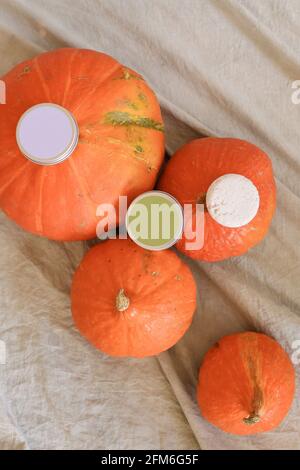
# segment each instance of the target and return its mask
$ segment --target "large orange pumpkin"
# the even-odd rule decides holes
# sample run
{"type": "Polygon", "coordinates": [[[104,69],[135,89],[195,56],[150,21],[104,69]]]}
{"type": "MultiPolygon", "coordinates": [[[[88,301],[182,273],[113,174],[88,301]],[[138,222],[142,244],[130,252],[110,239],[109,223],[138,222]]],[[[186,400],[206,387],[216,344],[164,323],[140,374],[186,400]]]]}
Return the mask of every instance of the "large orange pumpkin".
{"type": "MultiPolygon", "coordinates": [[[[193,258],[208,261],[217,261],[242,254],[261,241],[267,233],[275,208],[276,191],[271,162],[269,158],[264,152],[254,145],[242,140],[230,138],[214,138],[210,137],[191,141],[176,152],[167,165],[159,182],[159,189],[174,195],[182,205],[188,203],[193,205],[193,218],[196,212],[196,203],[207,204],[207,192],[220,177],[229,176],[237,176],[247,181],[257,193],[259,200],[259,206],[255,216],[247,223],[237,227],[231,227],[222,225],[213,218],[205,205],[204,218],[204,244],[196,249],[187,249],[185,235],[177,244],[177,248],[193,258]]],[[[234,200],[235,196],[234,189],[229,187],[228,195],[234,200]]],[[[222,200],[220,206],[216,209],[222,212],[222,200]]],[[[239,202],[244,205],[242,196],[239,202]]]]}
{"type": "Polygon", "coordinates": [[[248,332],[231,335],[224,337],[213,346],[207,353],[200,369],[197,395],[199,404],[203,417],[216,426],[226,432],[241,435],[254,434],[268,431],[278,426],[287,414],[293,399],[295,388],[295,371],[289,357],[278,342],[264,334],[248,332]]]}
{"type": "Polygon", "coordinates": [[[92,50],[65,48],[44,53],[18,65],[3,77],[7,90],[6,104],[0,106],[0,205],[7,215],[28,231],[54,239],[61,240],[89,239],[95,236],[97,223],[96,208],[101,203],[110,203],[117,207],[119,195],[127,195],[130,201],[142,192],[153,188],[164,154],[164,136],[160,108],[155,96],[141,76],[125,67],[109,56],[92,50]],[[16,141],[16,128],[21,117],[28,109],[42,103],[49,103],[61,106],[74,117],[79,129],[79,141],[71,156],[63,162],[51,166],[39,165],[25,158],[16,141]]]}
{"type": "Polygon", "coordinates": [[[191,324],[196,304],[196,286],[188,266],[172,251],[148,251],[138,246],[129,240],[109,240],[94,247],[87,253],[74,276],[71,295],[73,318],[79,330],[95,347],[112,356],[127,356],[140,357],[156,355],[174,345],[183,335],[191,324]]]}

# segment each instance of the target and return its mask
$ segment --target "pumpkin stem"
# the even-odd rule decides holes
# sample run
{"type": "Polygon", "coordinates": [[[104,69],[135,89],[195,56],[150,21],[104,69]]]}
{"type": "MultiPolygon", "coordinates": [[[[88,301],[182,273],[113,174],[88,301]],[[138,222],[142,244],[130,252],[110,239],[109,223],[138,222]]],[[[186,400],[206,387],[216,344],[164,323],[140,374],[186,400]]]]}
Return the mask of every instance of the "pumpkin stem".
{"type": "Polygon", "coordinates": [[[200,204],[204,205],[204,211],[207,212],[206,197],[206,193],[203,193],[199,195],[196,201],[196,204],[200,204]]]}
{"type": "Polygon", "coordinates": [[[260,421],[260,417],[258,415],[254,415],[250,414],[252,415],[247,416],[249,417],[243,418],[243,422],[248,425],[250,425],[258,423],[260,421]]]}
{"type": "Polygon", "coordinates": [[[206,193],[203,193],[199,195],[196,202],[198,204],[205,204],[206,202],[206,193]]]}
{"type": "Polygon", "coordinates": [[[130,300],[129,299],[126,295],[124,289],[122,289],[124,288],[120,289],[116,297],[116,302],[115,302],[117,310],[120,312],[127,310],[130,304],[130,300]]]}

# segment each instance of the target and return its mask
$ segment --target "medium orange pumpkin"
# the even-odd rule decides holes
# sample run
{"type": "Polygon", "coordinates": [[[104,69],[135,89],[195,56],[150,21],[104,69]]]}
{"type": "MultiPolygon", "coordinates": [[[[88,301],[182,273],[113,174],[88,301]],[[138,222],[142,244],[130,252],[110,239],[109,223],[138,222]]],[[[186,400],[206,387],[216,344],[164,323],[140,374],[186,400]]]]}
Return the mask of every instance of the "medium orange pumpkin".
{"type": "Polygon", "coordinates": [[[44,53],[18,65],[3,77],[7,90],[6,105],[0,106],[0,205],[7,215],[28,231],[56,240],[70,240],[89,239],[95,236],[98,219],[96,215],[97,206],[102,203],[110,203],[117,207],[119,195],[126,195],[130,201],[144,191],[152,189],[164,156],[164,141],[163,126],[159,104],[154,94],[140,75],[125,67],[109,56],[92,50],[65,48],[44,53]],[[79,141],[76,148],[67,160],[51,166],[39,165],[28,160],[21,152],[16,139],[17,124],[25,111],[39,103],[52,103],[61,106],[73,115],[79,129],[79,141]]]}
{"type": "Polygon", "coordinates": [[[278,342],[266,335],[252,332],[246,332],[225,336],[219,341],[207,352],[200,370],[197,394],[199,406],[203,417],[211,423],[226,432],[241,435],[254,434],[268,431],[277,427],[289,411],[295,393],[295,371],[289,357],[278,342]]]}
{"type": "Polygon", "coordinates": [[[196,286],[190,270],[175,253],[169,250],[163,251],[148,251],[138,246],[130,240],[110,240],[95,246],[87,253],[74,276],[71,294],[73,318],[78,329],[94,346],[109,355],[140,357],[156,355],[174,345],[183,335],[191,324],[196,304],[196,286]]]}
{"type": "MultiPolygon", "coordinates": [[[[195,218],[195,211],[196,203],[207,204],[207,191],[217,179],[226,175],[237,175],[247,180],[256,192],[259,199],[259,205],[256,215],[247,223],[239,227],[232,227],[221,225],[209,213],[205,204],[204,219],[204,245],[196,249],[186,249],[186,236],[177,242],[177,248],[193,258],[208,261],[218,261],[245,253],[252,247],[260,242],[267,233],[275,208],[276,191],[271,162],[269,158],[264,152],[254,145],[242,140],[230,138],[214,138],[210,137],[191,141],[176,152],[167,165],[159,182],[159,188],[173,195],[183,205],[188,203],[193,205],[193,218],[195,218]]],[[[222,212],[222,200],[216,210],[222,212]]],[[[233,200],[235,195],[232,189],[233,200]]],[[[242,197],[240,203],[244,203],[242,197]]]]}

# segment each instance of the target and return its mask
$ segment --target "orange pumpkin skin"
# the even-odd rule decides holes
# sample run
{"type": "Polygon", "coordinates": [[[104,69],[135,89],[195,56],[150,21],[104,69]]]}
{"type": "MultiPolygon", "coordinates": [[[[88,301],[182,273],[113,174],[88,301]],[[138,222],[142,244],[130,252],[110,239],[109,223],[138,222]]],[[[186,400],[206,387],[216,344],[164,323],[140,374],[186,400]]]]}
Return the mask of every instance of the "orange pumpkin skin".
{"type": "Polygon", "coordinates": [[[214,138],[210,137],[191,141],[176,152],[167,165],[159,182],[159,189],[174,195],[181,204],[189,203],[195,207],[195,203],[204,203],[207,190],[213,181],[224,174],[233,173],[240,174],[250,179],[257,188],[260,198],[260,204],[257,214],[248,224],[238,228],[231,228],[220,225],[211,217],[206,209],[204,213],[204,243],[202,248],[195,250],[186,250],[186,240],[184,236],[177,242],[177,248],[192,258],[212,262],[243,254],[262,240],[265,236],[270,225],[275,208],[276,200],[276,189],[270,159],[264,152],[254,145],[242,140],[230,138],[214,138]]]}
{"type": "Polygon", "coordinates": [[[71,294],[73,318],[78,329],[95,347],[112,356],[125,356],[140,357],[156,355],[174,345],[184,334],[190,325],[196,306],[196,286],[190,270],[173,251],[147,251],[129,240],[109,240],[94,247],[87,253],[74,276],[71,294]]]}
{"type": "Polygon", "coordinates": [[[251,332],[247,332],[225,336],[208,351],[200,368],[197,393],[199,407],[204,418],[217,427],[228,433],[243,435],[254,434],[269,431],[277,427],[288,413],[293,400],[295,389],[295,371],[288,355],[275,340],[263,334],[251,332]]]}
{"type": "Polygon", "coordinates": [[[102,203],[111,203],[117,208],[119,195],[127,195],[130,201],[142,192],[153,188],[164,154],[164,136],[160,108],[156,98],[141,76],[124,67],[112,58],[102,53],[90,50],[66,48],[44,53],[18,65],[1,79],[6,83],[7,104],[0,107],[0,205],[7,215],[25,229],[36,234],[59,240],[76,240],[93,238],[96,234],[96,226],[99,220],[96,215],[97,206],[102,203]],[[52,166],[41,166],[26,159],[21,153],[16,142],[16,126],[22,114],[30,107],[45,101],[61,105],[73,114],[79,127],[79,143],[71,156],[62,163],[52,166]]]}

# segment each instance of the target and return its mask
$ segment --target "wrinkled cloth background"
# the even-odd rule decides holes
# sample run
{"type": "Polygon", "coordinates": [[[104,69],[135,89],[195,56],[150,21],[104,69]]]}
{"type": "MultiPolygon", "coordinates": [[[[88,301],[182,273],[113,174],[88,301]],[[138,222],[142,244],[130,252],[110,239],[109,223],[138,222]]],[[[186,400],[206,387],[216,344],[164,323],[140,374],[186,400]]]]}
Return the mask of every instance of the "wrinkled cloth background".
{"type": "Polygon", "coordinates": [[[87,248],[85,243],[56,243],[25,233],[0,213],[0,339],[7,344],[7,365],[0,365],[0,449],[13,449],[300,449],[299,365],[295,365],[298,378],[298,391],[290,414],[277,431],[248,438],[226,435],[202,420],[196,405],[195,390],[199,365],[206,350],[223,335],[243,330],[259,330],[275,337],[292,356],[294,341],[300,340],[300,249],[299,245],[300,211],[300,145],[299,130],[300,106],[292,103],[292,82],[300,78],[300,4],[298,0],[78,0],[0,0],[0,75],[20,61],[47,50],[65,46],[91,48],[111,54],[121,62],[139,71],[150,83],[160,99],[166,124],[167,149],[170,154],[191,138],[204,135],[231,136],[249,140],[264,149],[272,158],[278,189],[278,208],[269,234],[263,243],[242,257],[215,264],[189,262],[197,281],[199,294],[198,308],[192,327],[178,345],[158,357],[141,360],[120,360],[107,357],[90,347],[74,328],[70,311],[69,292],[72,274],[87,248]]]}

